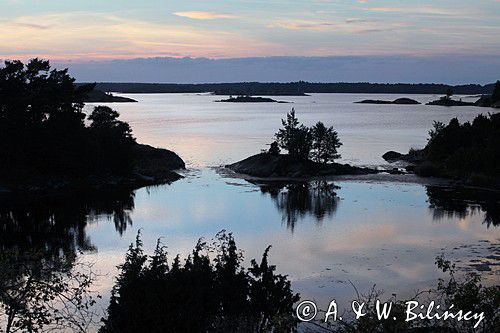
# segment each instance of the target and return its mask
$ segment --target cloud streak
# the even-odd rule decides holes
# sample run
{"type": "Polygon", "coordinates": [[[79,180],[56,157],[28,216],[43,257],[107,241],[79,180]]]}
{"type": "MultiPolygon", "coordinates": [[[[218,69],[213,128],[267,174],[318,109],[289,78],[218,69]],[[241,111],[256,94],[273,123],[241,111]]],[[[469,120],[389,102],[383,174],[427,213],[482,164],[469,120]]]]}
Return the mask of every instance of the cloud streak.
{"type": "Polygon", "coordinates": [[[173,13],[174,15],[191,19],[200,20],[226,19],[233,19],[238,17],[239,16],[229,13],[205,12],[206,11],[187,11],[185,12],[177,12],[173,13]]]}
{"type": "Polygon", "coordinates": [[[285,20],[274,23],[268,25],[269,28],[280,28],[294,30],[307,30],[322,31],[329,30],[335,27],[337,25],[333,22],[329,22],[310,20],[285,20]]]}
{"type": "Polygon", "coordinates": [[[477,15],[477,12],[472,13],[471,10],[464,10],[449,8],[445,8],[428,5],[424,6],[414,7],[367,7],[362,9],[365,11],[385,13],[401,13],[408,14],[431,15],[449,16],[462,17],[468,17],[472,15],[472,14],[477,15]]]}
{"type": "Polygon", "coordinates": [[[2,58],[17,57],[25,58],[35,56],[48,57],[52,59],[113,58],[125,58],[143,56],[188,56],[222,58],[239,56],[243,55],[250,56],[261,55],[263,49],[270,53],[281,52],[279,46],[245,35],[223,30],[212,30],[212,34],[207,34],[206,30],[187,25],[177,25],[156,23],[119,17],[114,15],[85,12],[62,13],[20,17],[7,21],[0,21],[0,52],[2,58]],[[35,26],[31,22],[37,22],[35,26]]]}
{"type": "Polygon", "coordinates": [[[386,23],[373,20],[354,18],[350,18],[339,22],[331,22],[319,20],[279,20],[276,22],[268,25],[269,28],[277,28],[293,30],[308,30],[320,32],[336,32],[346,34],[373,33],[377,32],[401,30],[408,29],[409,27],[408,23],[400,22],[386,23]]]}

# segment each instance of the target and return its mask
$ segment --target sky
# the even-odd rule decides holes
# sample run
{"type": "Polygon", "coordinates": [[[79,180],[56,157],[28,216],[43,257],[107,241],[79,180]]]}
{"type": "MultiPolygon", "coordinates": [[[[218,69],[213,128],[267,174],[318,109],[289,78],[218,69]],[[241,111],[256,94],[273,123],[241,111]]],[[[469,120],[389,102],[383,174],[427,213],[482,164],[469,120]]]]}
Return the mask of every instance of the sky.
{"type": "Polygon", "coordinates": [[[25,59],[40,57],[63,63],[83,63],[121,59],[160,57],[188,57],[217,59],[278,56],[331,57],[407,57],[411,58],[472,57],[494,58],[500,55],[500,0],[307,0],[221,0],[207,1],[181,0],[0,0],[0,59],[25,59]]]}

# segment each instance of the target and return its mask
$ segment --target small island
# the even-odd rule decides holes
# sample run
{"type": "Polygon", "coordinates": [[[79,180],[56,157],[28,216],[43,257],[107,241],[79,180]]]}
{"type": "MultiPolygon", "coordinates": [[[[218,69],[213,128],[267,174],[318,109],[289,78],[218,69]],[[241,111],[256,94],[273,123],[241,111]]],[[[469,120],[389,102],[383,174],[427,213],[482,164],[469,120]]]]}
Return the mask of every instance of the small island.
{"type": "Polygon", "coordinates": [[[492,95],[481,95],[476,102],[465,102],[461,100],[456,100],[452,99],[453,91],[450,89],[447,90],[446,95],[441,97],[437,100],[432,101],[426,104],[428,105],[449,106],[472,106],[485,107],[500,108],[500,81],[497,81],[494,87],[492,95]]]}
{"type": "Polygon", "coordinates": [[[138,102],[135,100],[130,98],[118,96],[116,96],[111,93],[107,93],[103,91],[99,90],[98,90],[94,89],[90,90],[84,97],[83,101],[87,103],[123,103],[138,102]]]}
{"type": "Polygon", "coordinates": [[[369,99],[356,102],[354,103],[365,104],[395,104],[408,105],[412,105],[421,104],[421,103],[415,100],[408,98],[398,98],[393,101],[379,100],[371,100],[369,99]]]}
{"type": "Polygon", "coordinates": [[[234,97],[230,96],[230,98],[216,101],[217,102],[239,103],[288,103],[290,102],[282,101],[278,101],[270,98],[249,96],[245,95],[245,96],[241,95],[241,96],[234,97]]]}
{"type": "MultiPolygon", "coordinates": [[[[335,163],[334,160],[341,157],[337,150],[342,145],[335,130],[331,127],[326,127],[322,122],[318,122],[310,128],[300,124],[295,114],[293,107],[291,112],[287,114],[286,120],[282,120],[283,127],[275,134],[276,140],[270,146],[268,150],[232,164],[226,165],[226,168],[238,173],[253,177],[262,178],[291,179],[295,180],[323,176],[354,175],[378,174],[379,170],[357,167],[346,164],[335,163]],[[281,149],[287,150],[287,154],[281,154],[281,149]]],[[[397,171],[388,171],[392,173],[397,171]]]]}
{"type": "Polygon", "coordinates": [[[476,106],[476,104],[472,102],[466,102],[459,100],[454,100],[445,96],[444,96],[440,98],[440,99],[429,102],[425,105],[429,105],[448,106],[476,106]]]}
{"type": "Polygon", "coordinates": [[[58,193],[62,191],[68,191],[121,188],[133,189],[145,186],[172,182],[183,177],[174,171],[185,168],[184,161],[174,152],[137,143],[129,124],[119,119],[119,113],[107,106],[95,106],[89,115],[83,111],[85,97],[93,89],[92,85],[76,86],[72,77],[64,70],[51,69],[48,61],[33,59],[27,64],[17,61],[13,62],[5,61],[5,67],[0,68],[0,93],[11,98],[0,98],[0,192],[58,193]]]}
{"type": "Polygon", "coordinates": [[[268,153],[260,153],[247,158],[243,160],[226,166],[229,169],[237,173],[259,178],[301,179],[320,176],[345,175],[354,175],[373,174],[378,172],[377,170],[352,166],[348,164],[330,163],[321,163],[306,159],[298,159],[288,154],[281,154],[275,155],[268,153]]]}

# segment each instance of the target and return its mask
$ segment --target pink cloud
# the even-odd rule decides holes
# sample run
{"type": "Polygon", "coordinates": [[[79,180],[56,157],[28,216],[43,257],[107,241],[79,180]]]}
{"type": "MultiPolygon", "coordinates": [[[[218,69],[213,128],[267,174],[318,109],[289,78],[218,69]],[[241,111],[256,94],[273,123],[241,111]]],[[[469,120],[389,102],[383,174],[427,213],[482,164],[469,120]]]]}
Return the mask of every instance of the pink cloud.
{"type": "Polygon", "coordinates": [[[237,18],[237,16],[233,14],[227,13],[208,12],[200,11],[187,11],[185,12],[175,12],[174,15],[187,18],[199,20],[225,19],[230,19],[237,18]]]}

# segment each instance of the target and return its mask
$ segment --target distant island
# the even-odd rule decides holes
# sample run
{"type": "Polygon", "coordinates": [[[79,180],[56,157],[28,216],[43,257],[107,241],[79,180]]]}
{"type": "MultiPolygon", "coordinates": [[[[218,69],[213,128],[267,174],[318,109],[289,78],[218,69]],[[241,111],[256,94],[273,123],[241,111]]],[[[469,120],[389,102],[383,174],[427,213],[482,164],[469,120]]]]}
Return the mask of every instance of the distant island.
{"type": "Polygon", "coordinates": [[[283,101],[279,101],[269,98],[260,97],[246,96],[241,96],[233,97],[231,96],[230,98],[216,101],[217,102],[241,103],[288,103],[290,102],[283,101]]]}
{"type": "Polygon", "coordinates": [[[84,99],[94,87],[90,85],[76,86],[72,77],[64,70],[51,69],[48,61],[33,59],[25,65],[20,61],[5,61],[5,66],[0,68],[0,94],[10,98],[0,98],[0,192],[20,192],[41,193],[95,189],[125,188],[132,189],[148,185],[153,185],[171,182],[183,177],[174,171],[185,168],[185,162],[174,152],[137,143],[129,124],[118,119],[120,114],[107,106],[95,106],[90,114],[83,113],[84,99]]]}
{"type": "Polygon", "coordinates": [[[298,82],[282,83],[262,83],[256,82],[222,83],[182,84],[160,83],[125,83],[103,82],[96,84],[96,89],[109,92],[130,93],[213,93],[217,95],[289,96],[304,96],[311,93],[363,93],[386,94],[445,94],[449,89],[453,90],[455,94],[474,95],[488,95],[492,93],[495,84],[480,85],[478,84],[458,85],[434,84],[410,84],[398,83],[394,84],[384,83],[370,83],[366,82],[354,83],[338,82],[340,83],[318,83],[299,81],[298,82]]]}
{"type": "Polygon", "coordinates": [[[84,102],[89,103],[113,103],[134,102],[138,102],[135,100],[130,98],[118,96],[112,95],[114,94],[104,92],[100,90],[93,89],[86,94],[83,100],[84,102]]]}
{"type": "Polygon", "coordinates": [[[371,100],[369,99],[360,101],[354,103],[365,104],[406,104],[410,105],[421,104],[421,103],[415,100],[408,98],[399,98],[392,101],[380,100],[371,100]]]}

